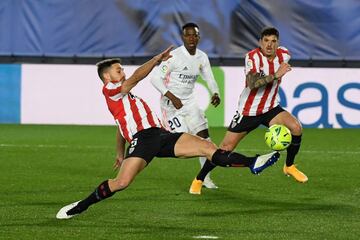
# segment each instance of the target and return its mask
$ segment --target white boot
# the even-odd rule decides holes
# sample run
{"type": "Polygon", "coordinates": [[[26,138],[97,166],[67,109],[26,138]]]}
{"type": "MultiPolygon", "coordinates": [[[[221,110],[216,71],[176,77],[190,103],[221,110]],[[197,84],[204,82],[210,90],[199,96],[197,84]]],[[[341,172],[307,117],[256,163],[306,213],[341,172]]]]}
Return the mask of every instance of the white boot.
{"type": "Polygon", "coordinates": [[[216,189],[218,188],[211,179],[209,175],[211,174],[209,173],[205,178],[203,182],[203,186],[209,189],[216,189]]]}
{"type": "MultiPolygon", "coordinates": [[[[205,178],[203,182],[203,186],[209,189],[216,189],[218,188],[214,183],[210,177],[210,173],[208,173],[205,178]]],[[[206,158],[204,157],[199,157],[199,161],[202,168],[204,164],[206,160],[206,158]]]]}

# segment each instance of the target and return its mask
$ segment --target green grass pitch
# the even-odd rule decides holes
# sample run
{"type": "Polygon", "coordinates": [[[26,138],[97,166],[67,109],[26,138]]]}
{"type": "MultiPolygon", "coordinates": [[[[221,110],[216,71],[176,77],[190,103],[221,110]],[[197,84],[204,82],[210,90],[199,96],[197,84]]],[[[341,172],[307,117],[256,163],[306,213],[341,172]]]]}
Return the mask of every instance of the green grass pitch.
{"type": "MultiPolygon", "coordinates": [[[[102,181],[115,176],[112,166],[115,153],[115,126],[64,126],[0,125],[0,239],[145,239],[225,239],[360,239],[360,129],[304,129],[302,148],[297,158],[298,167],[308,175],[310,181],[304,185],[282,175],[282,167],[287,153],[283,153],[278,163],[265,171],[259,176],[252,175],[248,169],[242,168],[233,169],[216,168],[211,176],[220,188],[216,190],[203,189],[203,195],[195,196],[188,194],[189,185],[199,169],[198,159],[156,159],[141,173],[127,190],[118,193],[111,198],[89,208],[87,212],[73,219],[59,221],[54,216],[62,206],[85,197],[102,181]]],[[[238,146],[237,151],[251,155],[268,152],[264,139],[265,129],[257,129],[238,146]]],[[[225,128],[213,128],[209,130],[215,143],[219,144],[225,132],[225,128]]]]}

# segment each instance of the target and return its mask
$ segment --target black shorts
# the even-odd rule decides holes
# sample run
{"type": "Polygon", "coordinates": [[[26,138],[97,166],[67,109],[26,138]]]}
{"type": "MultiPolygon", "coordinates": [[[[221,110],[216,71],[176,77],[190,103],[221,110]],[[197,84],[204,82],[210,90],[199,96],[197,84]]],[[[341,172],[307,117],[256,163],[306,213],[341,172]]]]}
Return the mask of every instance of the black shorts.
{"type": "Polygon", "coordinates": [[[183,133],[171,133],[163,129],[157,128],[150,128],[141,131],[135,134],[127,150],[126,154],[126,158],[131,157],[138,157],[142,158],[149,164],[154,157],[175,157],[174,148],[177,141],[182,134],[183,133]]]}
{"type": "Polygon", "coordinates": [[[278,105],[278,106],[263,114],[256,116],[244,116],[242,115],[237,111],[232,120],[229,127],[228,126],[228,131],[237,133],[244,132],[249,132],[255,129],[261,125],[263,125],[267,127],[269,127],[269,122],[277,115],[285,110],[278,105]]]}

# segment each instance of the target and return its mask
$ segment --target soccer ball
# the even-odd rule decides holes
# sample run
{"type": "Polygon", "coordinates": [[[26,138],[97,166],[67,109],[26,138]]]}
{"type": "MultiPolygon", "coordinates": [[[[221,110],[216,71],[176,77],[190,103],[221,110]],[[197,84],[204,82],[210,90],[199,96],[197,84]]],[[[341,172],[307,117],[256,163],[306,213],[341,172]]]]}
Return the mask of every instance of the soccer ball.
{"type": "Polygon", "coordinates": [[[268,128],[265,134],[265,142],[272,150],[279,151],[285,150],[290,144],[292,139],[291,133],[289,129],[286,126],[282,125],[275,124],[268,128]]]}

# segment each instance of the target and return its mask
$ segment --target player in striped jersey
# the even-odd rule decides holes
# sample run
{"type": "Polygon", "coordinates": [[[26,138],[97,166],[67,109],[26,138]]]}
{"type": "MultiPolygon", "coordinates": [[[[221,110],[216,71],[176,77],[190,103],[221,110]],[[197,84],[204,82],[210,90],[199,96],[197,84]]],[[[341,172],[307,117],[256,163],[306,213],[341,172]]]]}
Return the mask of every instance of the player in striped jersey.
{"type": "MultiPolygon", "coordinates": [[[[201,137],[205,139],[210,140],[208,128],[208,123],[204,111],[200,109],[197,103],[194,91],[196,81],[200,74],[206,82],[212,94],[210,103],[216,107],[220,104],[219,89],[213,75],[208,57],[206,53],[197,48],[200,37],[199,27],[194,23],[187,23],[182,28],[182,35],[183,45],[177,48],[171,52],[172,58],[167,61],[161,63],[152,73],[152,83],[161,94],[160,104],[162,113],[162,119],[164,124],[169,131],[176,132],[187,132],[201,137]]],[[[213,189],[218,188],[211,179],[209,173],[205,178],[203,182],[203,186],[213,189]]],[[[199,157],[199,161],[202,168],[206,160],[206,157],[199,157]]]]}
{"type": "MultiPolygon", "coordinates": [[[[290,55],[287,49],[279,46],[279,31],[275,28],[266,28],[261,32],[261,36],[259,41],[260,47],[253,50],[246,54],[245,63],[246,85],[240,96],[237,110],[219,148],[232,151],[243,138],[250,132],[261,125],[268,127],[274,124],[282,124],[286,126],[290,129],[292,136],[292,140],[291,144],[287,149],[287,155],[286,162],[283,168],[284,174],[290,175],[300,182],[303,183],[308,181],[307,176],[296,168],[294,164],[294,159],[300,148],[302,132],[302,127],[299,121],[295,117],[285,110],[279,104],[279,97],[278,90],[283,77],[287,72],[291,71],[291,67],[288,62],[290,59],[290,55]]],[[[209,163],[204,164],[205,172],[210,170],[215,167],[209,163]]]]}
{"type": "Polygon", "coordinates": [[[135,178],[151,161],[155,157],[169,157],[186,158],[198,156],[204,156],[211,160],[212,164],[225,167],[249,167],[252,173],[257,174],[273,164],[278,160],[279,156],[276,152],[260,156],[251,157],[247,157],[241,154],[218,149],[216,145],[199,137],[186,133],[172,133],[167,131],[161,127],[160,122],[156,116],[146,103],[140,98],[131,94],[130,90],[137,85],[137,83],[146,77],[157,64],[170,58],[171,47],[151,59],[136,70],[127,80],[119,59],[111,59],[105,60],[97,64],[99,76],[104,83],[103,92],[109,109],[115,120],[118,125],[117,144],[118,155],[114,167],[119,170],[116,178],[103,181],[88,197],[82,200],[68,205],[60,209],[56,216],[59,219],[67,219],[79,214],[86,210],[89,206],[112,196],[117,192],[126,189],[135,178]],[[125,154],[125,140],[130,143],[125,154]]]}

